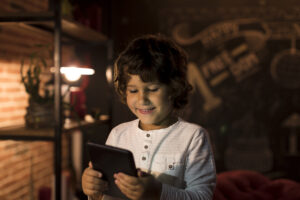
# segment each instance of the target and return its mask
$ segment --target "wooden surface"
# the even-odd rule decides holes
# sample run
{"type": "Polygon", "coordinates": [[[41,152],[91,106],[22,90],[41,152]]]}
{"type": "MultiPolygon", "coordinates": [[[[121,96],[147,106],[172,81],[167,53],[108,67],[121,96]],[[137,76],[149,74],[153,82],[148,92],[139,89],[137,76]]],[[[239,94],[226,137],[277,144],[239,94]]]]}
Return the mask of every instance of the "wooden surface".
{"type": "MultiPolygon", "coordinates": [[[[26,24],[35,25],[46,28],[52,30],[54,29],[54,23],[52,20],[53,16],[54,15],[48,12],[43,12],[45,13],[0,13],[0,25],[11,24],[23,23],[26,24]]],[[[69,37],[73,39],[79,40],[87,42],[95,42],[100,43],[105,42],[108,38],[103,34],[83,25],[73,20],[64,18],[61,21],[62,31],[63,35],[69,37]]]]}
{"type": "MultiPolygon", "coordinates": [[[[98,43],[104,42],[108,39],[105,35],[101,33],[87,27],[79,23],[72,20],[66,19],[62,19],[61,24],[62,28],[62,32],[64,35],[65,36],[73,38],[79,40],[87,42],[100,42],[98,43]]],[[[54,27],[54,23],[52,22],[39,22],[39,25],[44,26],[48,28],[53,29],[54,27]]]]}
{"type": "MultiPolygon", "coordinates": [[[[21,126],[12,126],[8,127],[0,128],[0,140],[25,140],[29,141],[36,140],[41,140],[50,141],[54,140],[54,128],[50,128],[32,129],[27,128],[23,125],[19,125],[21,126]]],[[[109,120],[104,120],[102,121],[98,120],[100,121],[90,122],[82,121],[78,122],[76,121],[72,121],[68,123],[65,123],[63,130],[64,133],[69,133],[73,130],[84,128],[98,124],[105,124],[109,123],[109,120]]]]}

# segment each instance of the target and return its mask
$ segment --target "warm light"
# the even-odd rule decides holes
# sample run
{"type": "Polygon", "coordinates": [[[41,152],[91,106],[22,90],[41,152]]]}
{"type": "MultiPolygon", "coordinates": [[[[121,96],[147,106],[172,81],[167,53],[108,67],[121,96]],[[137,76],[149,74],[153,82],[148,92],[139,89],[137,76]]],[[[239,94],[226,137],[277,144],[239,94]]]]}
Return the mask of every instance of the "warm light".
{"type": "Polygon", "coordinates": [[[106,70],[106,76],[108,83],[112,83],[113,76],[112,67],[113,66],[109,65],[106,70]]]}
{"type": "Polygon", "coordinates": [[[81,78],[81,74],[76,71],[72,72],[68,70],[68,71],[63,73],[62,70],[61,73],[64,74],[65,77],[68,81],[73,82],[77,81],[81,78]]]}
{"type": "MultiPolygon", "coordinates": [[[[64,74],[64,75],[68,81],[73,82],[78,81],[80,79],[81,75],[93,75],[95,73],[94,69],[88,68],[83,68],[72,66],[70,67],[61,67],[60,70],[61,73],[64,74]]],[[[54,70],[54,68],[50,70],[53,72],[54,70]]]]}
{"type": "Polygon", "coordinates": [[[82,75],[93,75],[94,73],[94,69],[88,68],[82,68],[71,66],[73,67],[62,67],[60,68],[60,72],[63,74],[76,73],[82,75]]]}

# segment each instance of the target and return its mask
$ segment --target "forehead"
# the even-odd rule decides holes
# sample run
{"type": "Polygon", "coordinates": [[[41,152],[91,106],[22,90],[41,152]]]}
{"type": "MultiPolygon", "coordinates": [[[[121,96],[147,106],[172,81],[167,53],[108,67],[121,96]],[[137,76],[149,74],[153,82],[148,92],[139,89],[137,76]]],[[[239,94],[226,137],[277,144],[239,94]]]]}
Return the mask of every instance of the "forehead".
{"type": "Polygon", "coordinates": [[[163,85],[160,82],[156,81],[144,82],[139,75],[127,75],[129,76],[129,80],[128,81],[127,86],[141,86],[154,85],[152,84],[159,85],[163,85]]]}

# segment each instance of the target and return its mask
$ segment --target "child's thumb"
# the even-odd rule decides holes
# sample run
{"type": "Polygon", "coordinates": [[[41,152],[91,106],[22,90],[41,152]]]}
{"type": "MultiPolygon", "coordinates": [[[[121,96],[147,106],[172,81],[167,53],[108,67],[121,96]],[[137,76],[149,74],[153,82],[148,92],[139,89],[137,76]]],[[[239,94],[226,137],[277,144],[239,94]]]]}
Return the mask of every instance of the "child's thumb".
{"type": "Polygon", "coordinates": [[[92,162],[90,160],[89,163],[89,168],[93,168],[92,162]]]}

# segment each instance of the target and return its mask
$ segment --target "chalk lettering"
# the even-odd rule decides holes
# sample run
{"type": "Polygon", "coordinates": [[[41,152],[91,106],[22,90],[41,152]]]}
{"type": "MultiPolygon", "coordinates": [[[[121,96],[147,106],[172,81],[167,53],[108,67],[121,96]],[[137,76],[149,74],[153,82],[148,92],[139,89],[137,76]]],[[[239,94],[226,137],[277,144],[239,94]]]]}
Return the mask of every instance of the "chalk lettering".
{"type": "Polygon", "coordinates": [[[258,58],[257,57],[253,52],[242,57],[238,60],[238,62],[233,65],[230,66],[230,69],[233,75],[237,81],[241,81],[242,80],[246,77],[252,74],[258,70],[257,65],[259,62],[258,58]]]}
{"type": "Polygon", "coordinates": [[[222,102],[221,98],[215,96],[210,89],[198,68],[196,64],[192,62],[191,61],[188,65],[188,79],[191,85],[192,84],[196,90],[196,87],[202,95],[204,99],[204,103],[203,108],[206,112],[208,112],[219,106],[222,102]]]}

